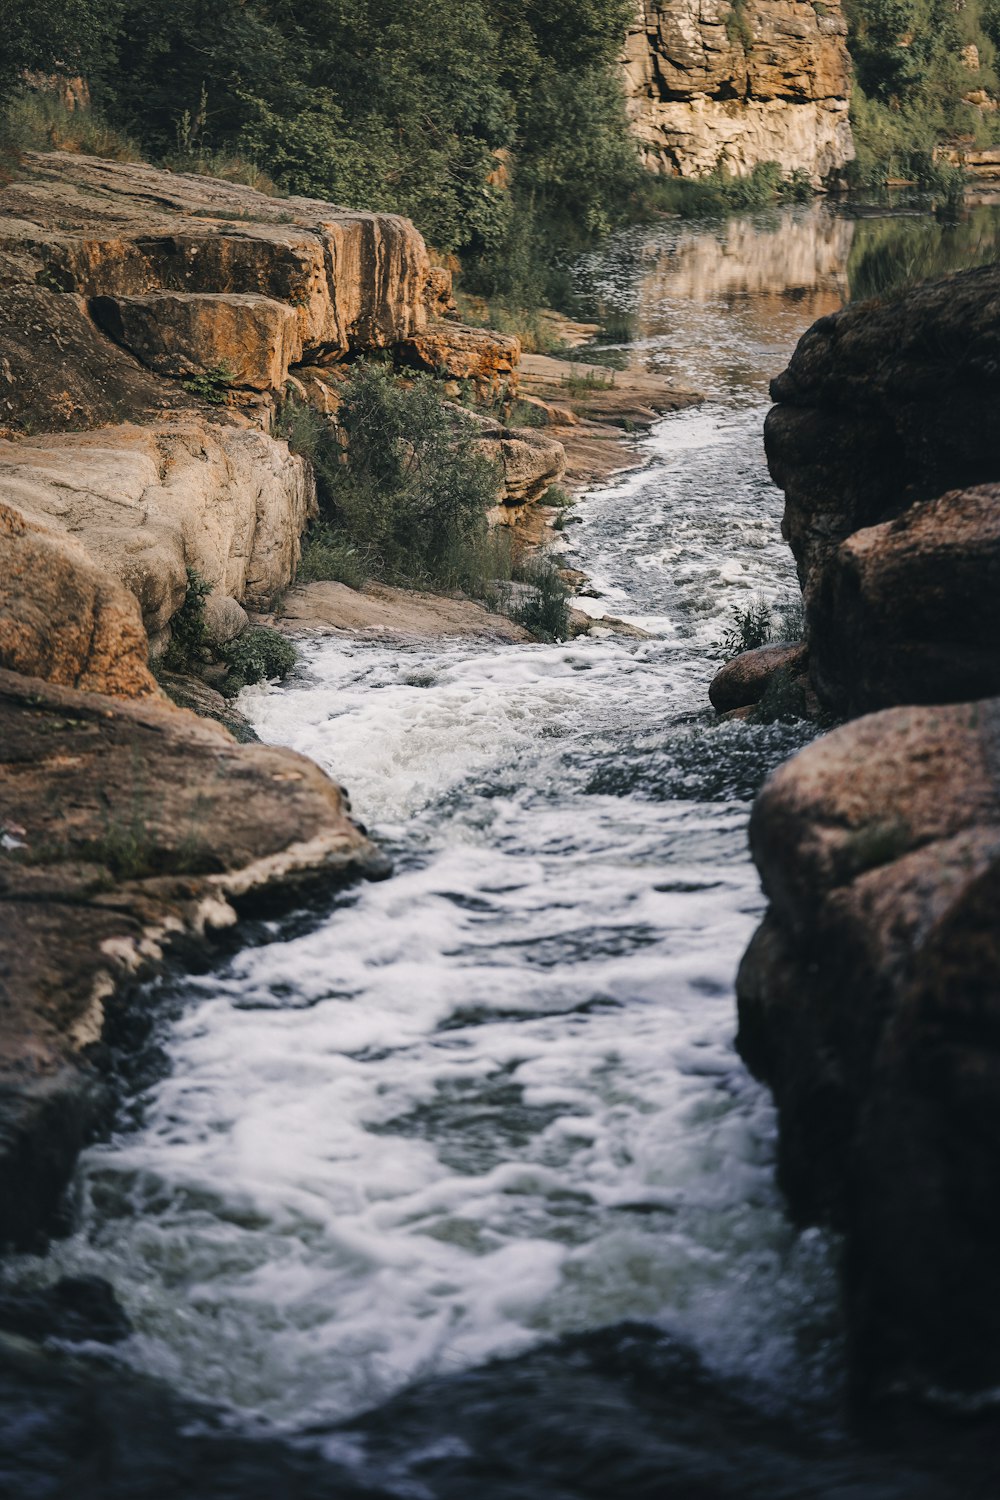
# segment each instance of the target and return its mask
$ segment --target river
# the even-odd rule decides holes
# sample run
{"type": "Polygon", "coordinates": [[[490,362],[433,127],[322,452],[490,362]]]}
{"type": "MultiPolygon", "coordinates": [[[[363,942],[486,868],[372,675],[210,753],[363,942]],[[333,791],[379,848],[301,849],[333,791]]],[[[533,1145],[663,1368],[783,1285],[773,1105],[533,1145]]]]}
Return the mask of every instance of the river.
{"type": "Polygon", "coordinates": [[[836,1402],[843,1363],[831,1238],[790,1224],[774,1180],[775,1112],[735,1052],[734,972],[764,905],[745,839],[749,800],[767,771],[808,738],[804,726],[716,724],[705,694],[734,605],[760,593],[778,604],[797,590],[760,441],[768,386],[811,321],[841,305],[860,234],[888,233],[812,204],[706,226],[673,224],[624,234],[578,267],[581,290],[633,324],[617,363],[638,362],[707,397],[633,442],[634,471],[582,499],[564,535],[567,560],[588,573],[599,596],[585,605],[637,623],[649,640],[599,634],[562,645],[391,645],[330,637],[311,641],[286,686],[247,690],[241,703],[264,739],[305,751],[350,788],[354,808],[396,863],[393,879],[347,891],[323,917],[265,924],[254,943],[202,973],[158,982],[157,1060],[110,1140],[86,1151],[77,1176],[78,1229],[43,1261],[21,1258],[10,1273],[22,1282],[87,1271],[110,1278],[136,1326],[119,1357],[185,1391],[290,1431],[350,1419],[421,1379],[462,1372],[563,1335],[627,1322],[678,1336],[712,1374],[750,1390],[757,1409],[779,1415],[791,1402],[836,1402]]]}

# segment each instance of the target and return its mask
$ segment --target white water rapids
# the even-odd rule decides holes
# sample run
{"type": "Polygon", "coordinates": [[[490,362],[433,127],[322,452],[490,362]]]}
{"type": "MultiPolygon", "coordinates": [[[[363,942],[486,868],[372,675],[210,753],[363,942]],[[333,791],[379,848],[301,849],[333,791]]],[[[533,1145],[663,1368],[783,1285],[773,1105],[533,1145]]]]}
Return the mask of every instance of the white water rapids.
{"type": "Polygon", "coordinates": [[[636,1318],[679,1331],[713,1365],[774,1393],[828,1383],[838,1343],[831,1247],[822,1235],[792,1229],[774,1183],[774,1111],[735,1053],[734,970],[764,906],[746,846],[747,801],[763,772],[802,741],[798,730],[715,723],[705,698],[716,644],[736,602],[794,591],[792,562],[778,534],[781,498],[767,479],[760,436],[768,376],[780,370],[803,328],[839,302],[846,222],[812,208],[703,231],[673,228],[627,237],[583,272],[605,299],[639,314],[633,356],[710,398],[636,442],[640,470],[583,500],[565,534],[608,609],[656,634],[643,642],[604,635],[559,646],[401,646],[329,638],[311,642],[287,686],[247,691],[242,704],[264,739],[304,750],[349,787],[355,810],[397,861],[392,880],[351,890],[319,924],[280,927],[211,972],[162,985],[172,1015],[161,1040],[170,1066],[142,1092],[137,1120],[85,1154],[79,1172],[80,1228],[44,1261],[19,1263],[23,1278],[89,1271],[110,1277],[137,1327],[121,1356],[195,1393],[291,1426],[362,1410],[426,1372],[459,1369],[566,1331],[636,1318]]]}

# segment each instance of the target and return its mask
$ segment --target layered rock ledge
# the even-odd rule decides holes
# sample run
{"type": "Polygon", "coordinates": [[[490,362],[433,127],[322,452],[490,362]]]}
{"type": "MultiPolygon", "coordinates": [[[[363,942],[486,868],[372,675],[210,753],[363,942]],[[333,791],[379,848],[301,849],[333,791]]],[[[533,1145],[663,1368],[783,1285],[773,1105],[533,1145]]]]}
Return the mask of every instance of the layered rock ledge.
{"type": "Polygon", "coordinates": [[[726,0],[641,0],[635,23],[627,35],[623,63],[629,111],[647,166],[657,171],[691,177],[703,176],[720,166],[742,176],[763,162],[776,161],[786,175],[802,171],[817,187],[855,156],[848,115],[850,67],[846,46],[847,27],[838,0],[815,6],[806,0],[752,0],[731,4],[726,0]]]}
{"type": "Polygon", "coordinates": [[[151,694],[126,700],[0,669],[0,1199],[0,1244],[30,1245],[52,1222],[79,1148],[105,1117],[108,1101],[100,1045],[123,988],[162,961],[167,950],[232,925],[251,900],[272,904],[358,877],[386,873],[386,862],[350,820],[342,792],[313,762],[290,751],[236,744],[224,729],[151,694]]]}

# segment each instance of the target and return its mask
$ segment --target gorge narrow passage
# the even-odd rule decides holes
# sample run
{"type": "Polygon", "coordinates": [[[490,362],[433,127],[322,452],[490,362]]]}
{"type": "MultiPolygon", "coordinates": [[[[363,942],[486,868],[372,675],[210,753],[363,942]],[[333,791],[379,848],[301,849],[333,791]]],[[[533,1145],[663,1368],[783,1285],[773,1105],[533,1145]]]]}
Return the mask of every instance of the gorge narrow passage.
{"type": "Polygon", "coordinates": [[[113,1281],[137,1327],[121,1356],[183,1389],[290,1428],[345,1418],[386,1400],[416,1378],[463,1370],[561,1334],[632,1320],[678,1333],[714,1371],[745,1381],[769,1408],[835,1389],[841,1368],[833,1255],[829,1237],[792,1228],[775,1184],[772,1104],[735,1055],[734,969],[764,905],[746,847],[747,804],[765,774],[813,732],[805,725],[717,724],[705,698],[718,641],[735,605],[759,593],[777,603],[796,594],[793,563],[778,534],[782,499],[767,477],[760,436],[769,376],[781,368],[804,327],[842,301],[853,223],[815,205],[730,222],[629,234],[580,268],[581,285],[636,319],[625,355],[706,393],[705,405],[667,417],[634,452],[640,468],[579,504],[566,558],[589,573],[601,597],[586,606],[635,622],[650,638],[589,637],[561,646],[397,645],[340,638],[313,639],[285,689],[248,689],[242,704],[264,739],[306,752],[350,788],[354,809],[397,862],[393,880],[353,890],[319,923],[284,925],[207,974],[164,982],[172,1018],[161,1037],[168,1068],[136,1100],[135,1121],[86,1154],[79,1175],[80,1229],[45,1261],[14,1264],[20,1280],[88,1270],[113,1281]]]}

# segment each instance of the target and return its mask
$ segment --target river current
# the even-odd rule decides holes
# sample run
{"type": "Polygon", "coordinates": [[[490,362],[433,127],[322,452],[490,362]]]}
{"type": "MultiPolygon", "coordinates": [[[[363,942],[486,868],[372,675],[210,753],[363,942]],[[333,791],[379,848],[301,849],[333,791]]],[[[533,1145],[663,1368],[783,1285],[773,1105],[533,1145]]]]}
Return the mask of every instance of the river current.
{"type": "Polygon", "coordinates": [[[781,370],[805,326],[843,302],[855,222],[815,205],[707,225],[628,233],[579,267],[580,287],[603,307],[635,320],[621,360],[657,370],[707,398],[633,441],[631,473],[581,499],[564,534],[567,560],[594,580],[586,608],[636,622],[650,639],[602,633],[561,645],[397,644],[332,637],[311,640],[287,685],[247,690],[241,703],[263,739],[305,751],[349,787],[354,810],[396,862],[392,880],[351,889],[320,919],[278,923],[207,972],[159,983],[161,1062],[110,1139],[86,1152],[77,1177],[78,1230],[43,1262],[19,1262],[20,1279],[93,1271],[110,1278],[136,1326],[120,1357],[193,1393],[286,1428],[342,1419],[380,1403],[419,1377],[463,1370],[561,1335],[629,1320],[678,1334],[712,1370],[745,1383],[765,1409],[837,1388],[841,1359],[832,1241],[791,1225],[774,1182],[775,1119],[768,1093],[749,1077],[735,1050],[735,967],[764,907],[745,839],[749,800],[767,771],[806,739],[801,727],[716,724],[705,694],[733,608],[758,593],[778,603],[796,592],[792,560],[779,535],[781,498],[768,479],[760,437],[769,377],[781,370]]]}

